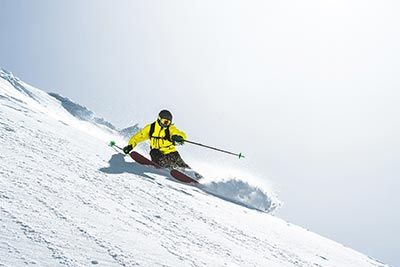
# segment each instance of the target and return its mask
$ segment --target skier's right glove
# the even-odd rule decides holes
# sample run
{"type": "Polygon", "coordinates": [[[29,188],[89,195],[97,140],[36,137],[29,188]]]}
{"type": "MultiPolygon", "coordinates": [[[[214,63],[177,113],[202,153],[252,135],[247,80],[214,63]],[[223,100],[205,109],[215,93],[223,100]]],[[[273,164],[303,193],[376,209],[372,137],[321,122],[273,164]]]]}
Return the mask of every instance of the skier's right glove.
{"type": "Polygon", "coordinates": [[[123,150],[124,153],[127,154],[133,149],[133,146],[132,145],[128,145],[124,147],[123,150]]]}

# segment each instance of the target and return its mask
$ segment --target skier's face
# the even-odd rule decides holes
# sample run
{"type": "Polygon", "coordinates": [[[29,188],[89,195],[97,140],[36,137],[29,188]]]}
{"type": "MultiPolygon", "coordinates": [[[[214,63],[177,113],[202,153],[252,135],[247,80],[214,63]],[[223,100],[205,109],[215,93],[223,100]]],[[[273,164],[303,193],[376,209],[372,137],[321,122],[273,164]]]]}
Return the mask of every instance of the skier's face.
{"type": "Polygon", "coordinates": [[[165,128],[171,125],[171,120],[166,119],[162,118],[159,117],[159,120],[158,120],[160,124],[163,128],[165,128]]]}

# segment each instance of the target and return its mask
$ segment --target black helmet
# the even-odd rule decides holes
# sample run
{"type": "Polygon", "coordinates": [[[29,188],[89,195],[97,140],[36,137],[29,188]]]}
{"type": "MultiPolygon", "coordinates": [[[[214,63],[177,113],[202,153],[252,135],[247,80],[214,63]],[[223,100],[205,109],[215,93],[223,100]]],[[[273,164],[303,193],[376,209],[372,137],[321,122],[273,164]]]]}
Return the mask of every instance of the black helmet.
{"type": "Polygon", "coordinates": [[[171,121],[172,121],[172,117],[173,119],[171,112],[167,110],[162,110],[161,112],[160,110],[159,117],[163,119],[167,119],[171,121]]]}
{"type": "Polygon", "coordinates": [[[163,110],[159,112],[158,120],[159,124],[163,127],[166,128],[171,125],[172,121],[172,117],[173,119],[171,112],[167,110],[163,110]]]}

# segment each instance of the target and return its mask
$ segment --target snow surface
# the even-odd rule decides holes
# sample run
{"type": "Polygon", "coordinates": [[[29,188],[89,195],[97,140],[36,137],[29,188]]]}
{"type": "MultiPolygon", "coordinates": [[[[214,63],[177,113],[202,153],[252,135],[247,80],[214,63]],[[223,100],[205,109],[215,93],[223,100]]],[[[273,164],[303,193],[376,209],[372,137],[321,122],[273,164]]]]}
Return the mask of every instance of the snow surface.
{"type": "MultiPolygon", "coordinates": [[[[0,69],[0,266],[255,266],[355,266],[388,266],[349,248],[268,214],[280,205],[273,193],[254,186],[244,180],[207,181],[196,187],[178,183],[166,171],[140,165],[107,146],[108,141],[114,140],[123,145],[126,141],[118,132],[103,121],[99,124],[91,112],[90,119],[78,118],[62,106],[65,101],[53,97],[21,81],[8,72],[0,69]]],[[[78,104],[80,110],[87,110],[78,104]]]]}

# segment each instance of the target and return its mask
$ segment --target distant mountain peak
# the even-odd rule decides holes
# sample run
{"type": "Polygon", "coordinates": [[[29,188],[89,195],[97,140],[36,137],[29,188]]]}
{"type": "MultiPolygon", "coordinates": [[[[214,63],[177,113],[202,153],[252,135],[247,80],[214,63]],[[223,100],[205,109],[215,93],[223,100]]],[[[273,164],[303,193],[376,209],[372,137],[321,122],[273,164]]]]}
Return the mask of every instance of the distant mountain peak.
{"type": "Polygon", "coordinates": [[[83,106],[74,102],[68,98],[60,95],[56,93],[47,93],[51,96],[55,98],[60,101],[61,105],[72,115],[77,118],[81,120],[87,121],[99,124],[99,125],[103,125],[113,130],[117,130],[115,126],[111,123],[102,118],[96,117],[94,113],[83,106]]]}

